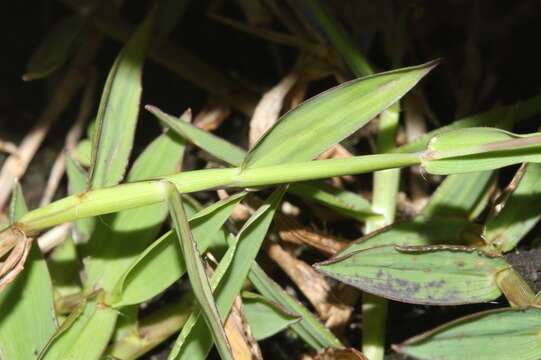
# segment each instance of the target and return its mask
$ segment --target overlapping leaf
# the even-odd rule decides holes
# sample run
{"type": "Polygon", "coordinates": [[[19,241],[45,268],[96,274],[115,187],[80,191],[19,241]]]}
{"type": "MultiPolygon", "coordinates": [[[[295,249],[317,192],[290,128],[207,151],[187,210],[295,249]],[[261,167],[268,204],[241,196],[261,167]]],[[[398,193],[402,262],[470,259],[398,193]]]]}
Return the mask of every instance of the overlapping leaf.
{"type": "Polygon", "coordinates": [[[233,359],[232,350],[226,335],[223,324],[219,316],[213,296],[210,284],[205,271],[204,265],[191,232],[186,213],[183,206],[181,196],[176,187],[172,184],[164,182],[168,196],[167,202],[172,219],[175,226],[176,234],[179,240],[181,250],[192,289],[206,323],[209,329],[222,359],[233,359]]]}
{"type": "Polygon", "coordinates": [[[431,139],[427,149],[422,156],[422,165],[428,173],[439,174],[468,173],[466,172],[491,170],[523,162],[541,162],[541,133],[535,133],[524,135],[519,135],[495,128],[471,128],[451,131],[436,136],[431,139]]]}
{"type": "Polygon", "coordinates": [[[298,162],[310,160],[351,134],[398,100],[406,93],[438,63],[430,62],[419,66],[401,69],[359,79],[335,87],[306,101],[302,105],[286,114],[271,128],[265,133],[247,155],[242,165],[245,169],[279,164],[285,162],[298,162]]]}
{"type": "MultiPolygon", "coordinates": [[[[273,193],[245,224],[237,236],[238,245],[228,268],[215,291],[215,297],[218,310],[222,319],[228,314],[235,298],[239,293],[265,237],[275,212],[286,189],[279,189],[273,193]]],[[[209,336],[202,319],[198,319],[191,328],[184,327],[168,359],[184,359],[205,358],[212,345],[212,340],[209,336]]]]}
{"type": "Polygon", "coordinates": [[[325,348],[334,348],[339,349],[344,347],[336,336],[318,320],[314,314],[307,309],[299,302],[285,291],[269,277],[264,272],[257,263],[254,263],[249,274],[249,279],[261,294],[281,305],[290,312],[301,315],[301,320],[290,327],[308,344],[313,348],[317,350],[321,350],[325,348]]]}

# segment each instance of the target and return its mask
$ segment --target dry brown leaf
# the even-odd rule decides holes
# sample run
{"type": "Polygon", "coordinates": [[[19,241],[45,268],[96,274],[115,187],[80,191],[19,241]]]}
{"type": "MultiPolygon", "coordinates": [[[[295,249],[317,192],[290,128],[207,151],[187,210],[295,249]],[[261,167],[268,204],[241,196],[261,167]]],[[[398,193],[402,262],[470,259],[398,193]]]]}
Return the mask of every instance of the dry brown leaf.
{"type": "Polygon", "coordinates": [[[194,120],[194,125],[206,131],[210,131],[214,130],[220,126],[225,119],[229,116],[231,112],[231,108],[226,105],[219,99],[211,95],[207,100],[201,111],[197,115],[194,120]]]}
{"type": "Polygon", "coordinates": [[[335,254],[345,247],[345,244],[334,237],[311,229],[303,225],[292,217],[282,214],[278,214],[276,218],[276,225],[281,239],[285,241],[300,244],[305,244],[313,247],[329,255],[333,255],[335,254]]]}
{"type": "Polygon", "coordinates": [[[231,347],[233,354],[235,360],[255,360],[263,359],[259,346],[252,334],[249,326],[243,315],[242,308],[242,301],[239,295],[237,296],[231,311],[225,324],[225,331],[231,347]]]}
{"type": "MultiPolygon", "coordinates": [[[[248,219],[254,211],[252,209],[246,206],[241,203],[239,203],[234,209],[232,214],[231,217],[234,221],[244,221],[248,219]]],[[[218,189],[217,194],[220,200],[222,200],[227,199],[230,195],[223,189],[218,189]]]]}
{"type": "Polygon", "coordinates": [[[18,150],[17,146],[13,143],[8,141],[4,141],[0,140],[0,151],[11,155],[16,155],[18,151],[18,150]]]}
{"type": "Polygon", "coordinates": [[[252,147],[261,136],[278,120],[285,98],[289,91],[298,80],[298,75],[293,72],[286,76],[275,86],[264,94],[256,107],[250,123],[249,139],[250,147],[252,147]]]}
{"type": "Polygon", "coordinates": [[[339,349],[328,348],[321,351],[314,356],[304,356],[302,360],[369,360],[366,356],[359,351],[353,348],[339,349]]]}
{"type": "Polygon", "coordinates": [[[12,282],[23,269],[26,260],[32,245],[32,238],[26,236],[24,232],[14,227],[10,227],[2,232],[0,235],[0,248],[2,248],[3,255],[8,254],[6,259],[0,263],[0,291],[2,291],[8,284],[12,282]]]}

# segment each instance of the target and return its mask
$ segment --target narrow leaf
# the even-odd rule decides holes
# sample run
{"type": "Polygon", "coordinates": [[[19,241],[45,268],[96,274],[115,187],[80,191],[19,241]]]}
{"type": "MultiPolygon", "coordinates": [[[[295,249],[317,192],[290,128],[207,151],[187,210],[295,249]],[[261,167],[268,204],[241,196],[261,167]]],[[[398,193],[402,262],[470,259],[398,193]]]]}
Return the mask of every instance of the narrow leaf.
{"type": "Polygon", "coordinates": [[[363,221],[369,218],[377,218],[381,216],[372,211],[370,204],[366,199],[359,195],[349,191],[332,187],[322,183],[312,183],[307,182],[295,184],[289,188],[289,192],[308,200],[316,201],[334,210],[338,213],[360,221],[363,221]]]}
{"type": "MultiPolygon", "coordinates": [[[[220,316],[224,321],[232,306],[235,298],[239,293],[264,239],[270,225],[275,212],[286,189],[282,188],[273,193],[265,202],[250,218],[245,224],[237,236],[238,245],[230,266],[228,268],[215,292],[215,297],[218,310],[220,316]]],[[[205,337],[205,325],[200,318],[189,332],[197,335],[188,337],[183,329],[168,359],[187,359],[204,358],[210,350],[212,345],[211,339],[207,334],[205,337]]]]}
{"type": "MultiPolygon", "coordinates": [[[[343,215],[359,220],[364,220],[369,217],[378,216],[371,211],[368,201],[359,195],[340,189],[335,189],[322,183],[299,183],[290,185],[289,191],[309,201],[317,202],[334,210],[343,215]]],[[[165,113],[153,106],[146,106],[146,109],[156,116],[161,122],[203,150],[230,165],[239,166],[247,154],[244,150],[231,143],[186,122],[179,121],[174,117],[165,113]]]]}
{"type": "Polygon", "coordinates": [[[477,215],[475,211],[480,203],[485,199],[494,180],[494,173],[489,171],[464,174],[455,174],[447,177],[432,195],[429,202],[424,208],[422,212],[423,216],[428,217],[438,216],[439,217],[461,217],[466,219],[473,218],[477,215]]]}
{"type": "Polygon", "coordinates": [[[14,224],[18,219],[28,212],[27,205],[25,201],[20,183],[17,181],[12,192],[12,195],[9,207],[9,216],[10,224],[14,224]]]}
{"type": "MultiPolygon", "coordinates": [[[[120,277],[130,266],[134,260],[158,234],[161,225],[167,216],[167,206],[163,203],[150,205],[127,210],[114,214],[102,217],[96,224],[95,230],[91,237],[89,251],[90,258],[86,265],[86,288],[92,288],[98,284],[100,288],[110,292],[118,281],[120,277]]],[[[150,143],[136,160],[128,176],[128,180],[134,182],[174,172],[183,155],[184,149],[184,141],[171,131],[163,134],[150,143]]]]}
{"type": "MultiPolygon", "coordinates": [[[[68,153],[66,159],[66,171],[68,182],[68,193],[72,195],[83,192],[86,188],[88,180],[88,177],[86,173],[75,161],[68,153]]],[[[86,243],[91,236],[95,226],[96,218],[90,217],[84,219],[80,219],[74,222],[75,226],[74,237],[74,241],[81,243],[86,243]]]]}
{"type": "Polygon", "coordinates": [[[92,160],[89,183],[90,188],[95,189],[118,184],[122,180],[129,158],[132,146],[139,109],[140,99],[142,90],[141,77],[144,57],[151,35],[154,19],[151,13],[127,43],[118,56],[109,73],[102,95],[98,111],[93,139],[92,160]]]}
{"type": "Polygon", "coordinates": [[[421,359],[459,360],[468,359],[491,360],[506,360],[510,359],[533,360],[541,358],[541,339],[538,332],[541,327],[541,309],[531,308],[526,310],[506,309],[492,310],[464,317],[441,326],[435,329],[412,338],[401,344],[394,347],[396,351],[421,359]]]}
{"type": "Polygon", "coordinates": [[[346,83],[313,97],[285,115],[262,137],[248,154],[243,164],[243,168],[252,168],[280,164],[286,162],[292,163],[310,160],[353,133],[377,115],[397,101],[406,93],[438,63],[431,62],[419,66],[401,69],[359,79],[346,83]]]}
{"type": "Polygon", "coordinates": [[[116,320],[118,315],[117,311],[98,303],[96,299],[84,303],[82,313],[78,313],[68,328],[57,336],[54,339],[47,350],[40,359],[48,360],[67,359],[99,359],[105,348],[112,334],[116,320]]]}
{"type": "Polygon", "coordinates": [[[434,246],[410,246],[406,247],[390,246],[383,246],[366,249],[314,265],[319,270],[331,277],[370,293],[393,300],[409,303],[439,305],[452,305],[492,301],[502,295],[495,281],[495,275],[500,271],[511,266],[502,258],[489,256],[472,248],[432,245],[434,246]]]}
{"type": "Polygon", "coordinates": [[[519,135],[495,128],[471,128],[452,131],[438,135],[431,139],[427,150],[422,155],[422,165],[427,172],[435,174],[447,174],[491,170],[523,162],[541,162],[541,133],[536,133],[524,135],[519,135]]]}
{"type": "Polygon", "coordinates": [[[495,108],[482,113],[472,115],[455,121],[449,125],[440,127],[419,137],[413,142],[400,147],[394,151],[404,153],[420,151],[425,149],[432,138],[440,134],[454,130],[465,128],[484,127],[492,127],[500,125],[503,119],[511,119],[511,122],[518,122],[522,120],[527,119],[541,111],[541,95],[516,104],[495,108]]]}
{"type": "Polygon", "coordinates": [[[290,312],[301,315],[300,321],[291,325],[292,330],[296,332],[303,340],[313,348],[317,350],[321,350],[329,347],[339,349],[344,347],[333,333],[318,320],[315,315],[285,291],[276,283],[272,279],[268,277],[258,264],[254,263],[249,274],[249,279],[261,294],[279,304],[290,312]]]}
{"type": "Polygon", "coordinates": [[[167,202],[175,228],[191,285],[196,299],[202,311],[203,316],[210,330],[215,343],[222,359],[233,359],[232,351],[230,346],[213,297],[208,278],[205,272],[204,266],[192,235],[186,214],[183,208],[181,197],[176,187],[172,184],[164,182],[168,196],[167,202]]]}
{"type": "Polygon", "coordinates": [[[192,143],[219,159],[224,161],[229,164],[239,166],[242,162],[245,156],[245,152],[244,150],[229,142],[211,134],[187,122],[180,121],[176,118],[163,112],[154,106],[148,105],[144,108],[157,117],[162,123],[187,139],[192,143]]]}

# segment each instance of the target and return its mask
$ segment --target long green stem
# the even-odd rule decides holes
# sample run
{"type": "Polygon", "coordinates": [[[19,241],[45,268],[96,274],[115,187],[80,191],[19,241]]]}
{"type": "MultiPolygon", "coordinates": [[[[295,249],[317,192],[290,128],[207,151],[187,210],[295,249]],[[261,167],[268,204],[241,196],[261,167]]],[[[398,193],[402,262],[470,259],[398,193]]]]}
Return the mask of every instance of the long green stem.
{"type": "Polygon", "coordinates": [[[189,193],[223,187],[237,187],[244,188],[265,186],[339,176],[364,173],[385,169],[404,167],[420,163],[420,154],[383,154],[362,156],[343,159],[322,160],[241,170],[240,168],[213,169],[199,170],[181,173],[154,180],[126,184],[91,191],[67,197],[52,203],[45,207],[30,212],[21,218],[17,225],[22,230],[28,233],[33,233],[63,223],[87,217],[96,216],[161,202],[166,198],[159,180],[166,180],[173,183],[181,193],[189,193]]]}
{"type": "MultiPolygon", "coordinates": [[[[363,305],[362,309],[364,328],[362,348],[363,352],[369,359],[376,360],[380,360],[384,358],[385,348],[385,338],[388,307],[387,300],[371,294],[363,293],[363,305]]],[[[370,220],[366,222],[365,232],[369,233],[394,222],[396,207],[397,196],[399,188],[400,174],[400,169],[390,169],[375,172],[373,177],[374,181],[373,191],[372,208],[373,211],[382,215],[381,219],[370,220]]],[[[377,150],[381,152],[387,152],[394,148],[396,135],[398,128],[400,105],[401,104],[397,103],[380,115],[380,120],[378,136],[377,150]]]]}

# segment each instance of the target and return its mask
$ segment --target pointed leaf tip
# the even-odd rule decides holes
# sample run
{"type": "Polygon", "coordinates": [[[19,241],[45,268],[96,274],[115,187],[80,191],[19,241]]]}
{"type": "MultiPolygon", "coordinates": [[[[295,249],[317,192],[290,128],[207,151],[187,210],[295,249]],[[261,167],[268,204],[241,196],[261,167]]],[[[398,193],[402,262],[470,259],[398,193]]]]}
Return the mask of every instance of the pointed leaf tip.
{"type": "Polygon", "coordinates": [[[287,113],[262,136],[245,158],[242,167],[247,168],[270,166],[282,163],[288,163],[307,161],[311,160],[332,146],[341,141],[363,126],[402,97],[439,63],[439,59],[425,64],[391,71],[353,80],[330,89],[306,101],[298,107],[287,113]]]}

